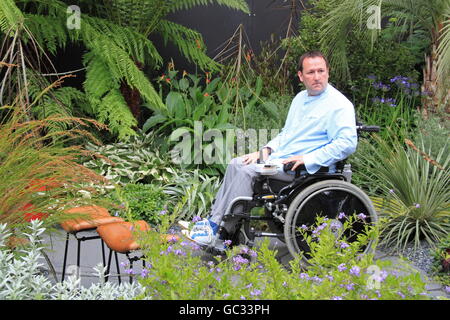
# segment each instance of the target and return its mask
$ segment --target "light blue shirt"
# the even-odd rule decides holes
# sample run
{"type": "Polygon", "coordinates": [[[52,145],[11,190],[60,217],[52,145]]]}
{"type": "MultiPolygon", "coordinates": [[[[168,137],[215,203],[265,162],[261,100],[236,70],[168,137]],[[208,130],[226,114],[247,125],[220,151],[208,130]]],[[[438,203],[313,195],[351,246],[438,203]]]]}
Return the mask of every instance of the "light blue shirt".
{"type": "Polygon", "coordinates": [[[306,169],[310,174],[317,172],[321,166],[329,167],[334,171],[334,163],[346,158],[356,150],[357,140],[354,105],[341,93],[329,83],[326,88],[321,94],[314,96],[309,96],[306,90],[302,91],[296,95],[291,104],[285,125],[281,132],[264,147],[271,147],[272,153],[267,160],[276,162],[294,155],[303,155],[306,169]]]}

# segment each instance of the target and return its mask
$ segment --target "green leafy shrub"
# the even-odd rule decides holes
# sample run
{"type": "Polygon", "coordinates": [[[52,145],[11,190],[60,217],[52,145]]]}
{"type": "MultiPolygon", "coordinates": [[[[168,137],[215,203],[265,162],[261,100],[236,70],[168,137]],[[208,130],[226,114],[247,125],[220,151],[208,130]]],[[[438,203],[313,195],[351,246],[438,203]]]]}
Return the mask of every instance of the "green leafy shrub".
{"type": "Polygon", "coordinates": [[[438,114],[431,113],[425,116],[417,117],[417,130],[413,136],[413,140],[416,144],[420,144],[420,141],[423,141],[424,146],[426,150],[429,150],[430,157],[436,157],[442,149],[443,154],[447,154],[450,153],[450,146],[448,137],[450,136],[450,122],[448,118],[448,114],[442,113],[438,114]]]}
{"type": "MultiPolygon", "coordinates": [[[[415,69],[416,64],[422,61],[422,50],[424,45],[420,36],[410,37],[409,42],[399,40],[395,32],[395,21],[390,21],[376,34],[379,38],[374,45],[371,39],[365,35],[361,28],[345,29],[345,36],[342,41],[333,48],[334,52],[339,60],[345,47],[345,65],[339,65],[339,68],[331,68],[330,81],[343,91],[348,98],[352,100],[355,106],[365,103],[365,95],[370,84],[365,80],[367,76],[372,75],[385,82],[398,75],[403,75],[417,81],[419,74],[415,69]]],[[[309,2],[311,6],[306,10],[302,10],[299,26],[298,36],[284,39],[284,47],[289,48],[288,62],[292,67],[293,75],[297,70],[299,57],[304,53],[311,50],[321,50],[325,52],[329,51],[330,45],[325,48],[320,47],[323,38],[321,31],[329,19],[328,15],[338,6],[345,1],[314,0],[309,2]]],[[[360,16],[354,16],[351,20],[355,27],[359,25],[360,16]]],[[[334,37],[340,37],[335,32],[334,37]]],[[[332,66],[333,61],[329,61],[332,66]]]]}
{"type": "Polygon", "coordinates": [[[111,193],[110,196],[116,203],[120,203],[120,209],[116,211],[116,214],[130,221],[137,220],[144,220],[153,225],[157,225],[161,220],[161,216],[164,215],[171,210],[171,205],[169,202],[169,196],[164,191],[162,187],[151,184],[129,183],[122,187],[117,186],[115,192],[111,193]]]}
{"type": "MultiPolygon", "coordinates": [[[[152,266],[139,281],[154,299],[230,300],[253,299],[285,300],[304,299],[312,300],[325,299],[342,299],[355,300],[378,299],[429,299],[425,290],[425,285],[419,273],[405,266],[392,267],[389,261],[374,261],[373,255],[369,254],[362,256],[355,254],[359,246],[366,245],[368,237],[361,237],[358,241],[347,247],[338,242],[328,223],[326,227],[321,227],[315,240],[309,239],[311,245],[314,241],[313,263],[307,270],[301,269],[300,256],[291,261],[289,271],[276,260],[276,251],[269,248],[269,241],[264,241],[259,248],[237,247],[228,249],[226,257],[216,257],[211,261],[205,262],[198,253],[199,247],[192,242],[184,241],[162,244],[159,240],[159,233],[151,231],[141,244],[148,261],[152,266]]],[[[321,226],[328,221],[322,220],[317,221],[316,227],[321,226]]],[[[373,229],[369,231],[371,237],[377,231],[373,229]]]]}
{"type": "Polygon", "coordinates": [[[367,124],[376,125],[380,126],[380,134],[384,140],[391,140],[391,135],[395,134],[395,138],[401,140],[411,135],[416,126],[417,118],[417,109],[420,104],[421,98],[420,85],[410,78],[402,76],[396,76],[386,81],[381,81],[376,75],[371,75],[361,80],[366,84],[362,86],[367,88],[365,95],[364,100],[355,106],[358,119],[367,124]]]}
{"type": "Polygon", "coordinates": [[[84,166],[91,169],[110,180],[121,185],[138,182],[147,183],[154,182],[167,183],[171,178],[174,172],[169,159],[161,154],[155,142],[156,135],[152,132],[145,134],[141,131],[138,131],[137,135],[130,137],[127,142],[121,142],[98,146],[88,142],[85,148],[91,151],[96,155],[93,159],[83,162],[84,166]]]}
{"type": "Polygon", "coordinates": [[[179,209],[176,211],[177,219],[191,220],[194,216],[207,217],[213,201],[220,186],[220,178],[217,176],[208,176],[197,169],[193,171],[183,171],[174,175],[172,182],[164,187],[164,191],[170,196],[172,202],[178,204],[179,209]]]}
{"type": "Polygon", "coordinates": [[[144,288],[138,283],[123,283],[119,285],[109,282],[104,282],[104,272],[107,268],[100,265],[94,268],[99,278],[99,283],[91,285],[89,288],[81,287],[80,283],[80,279],[73,275],[64,281],[53,284],[44,276],[40,273],[43,245],[39,237],[45,230],[42,226],[42,221],[33,220],[24,234],[18,236],[23,236],[28,240],[27,244],[13,250],[7,246],[8,240],[12,234],[7,231],[9,226],[5,224],[0,224],[0,300],[93,300],[134,299],[143,294],[144,288]]]}
{"type": "Polygon", "coordinates": [[[433,271],[436,275],[436,276],[442,280],[442,282],[448,286],[450,286],[450,234],[448,234],[446,238],[442,239],[436,246],[432,253],[433,255],[433,271]]]}
{"type": "Polygon", "coordinates": [[[381,227],[381,243],[392,249],[400,249],[412,241],[417,248],[421,240],[425,240],[432,246],[450,232],[449,210],[450,206],[450,192],[448,186],[450,182],[450,174],[449,167],[450,155],[442,150],[438,153],[435,159],[431,159],[428,154],[429,149],[425,149],[423,142],[417,146],[405,139],[407,146],[399,141],[387,142],[377,136],[375,145],[365,142],[367,152],[360,154],[360,161],[371,169],[362,173],[363,183],[371,185],[377,185],[378,194],[373,194],[372,199],[378,210],[383,223],[381,227]]]}
{"type": "Polygon", "coordinates": [[[5,112],[5,116],[0,123],[0,199],[0,222],[5,223],[12,227],[18,228],[26,224],[31,219],[44,219],[46,226],[51,226],[67,218],[64,212],[65,208],[87,204],[104,205],[105,201],[99,198],[93,199],[85,199],[79,191],[89,191],[93,194],[98,194],[100,190],[94,187],[106,187],[110,184],[101,176],[89,169],[81,166],[78,162],[87,151],[81,146],[77,145],[68,146],[74,139],[85,138],[91,141],[95,141],[92,136],[83,129],[92,125],[102,127],[97,121],[72,117],[51,117],[39,120],[30,120],[27,114],[22,111],[27,106],[21,105],[0,107],[0,112],[5,112]],[[69,126],[73,129],[61,131],[51,130],[62,126],[69,126]]]}

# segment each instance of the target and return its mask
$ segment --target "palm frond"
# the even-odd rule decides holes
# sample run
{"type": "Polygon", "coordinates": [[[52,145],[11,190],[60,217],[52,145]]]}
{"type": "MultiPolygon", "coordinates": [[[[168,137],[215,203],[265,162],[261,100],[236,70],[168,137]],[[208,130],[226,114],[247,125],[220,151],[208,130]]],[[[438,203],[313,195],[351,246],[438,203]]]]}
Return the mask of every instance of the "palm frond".
{"type": "Polygon", "coordinates": [[[442,32],[439,41],[439,45],[437,49],[438,57],[438,61],[437,78],[441,81],[449,81],[450,73],[450,5],[449,5],[443,19],[443,27],[441,31],[442,32]]]}
{"type": "Polygon", "coordinates": [[[373,36],[377,33],[377,29],[367,29],[366,24],[370,16],[367,10],[370,6],[378,5],[381,2],[378,0],[334,0],[337,6],[327,14],[324,24],[320,27],[320,48],[328,58],[332,69],[338,79],[350,79],[350,75],[347,56],[347,41],[352,32],[356,32],[369,39],[373,42],[377,38],[373,36]]]}

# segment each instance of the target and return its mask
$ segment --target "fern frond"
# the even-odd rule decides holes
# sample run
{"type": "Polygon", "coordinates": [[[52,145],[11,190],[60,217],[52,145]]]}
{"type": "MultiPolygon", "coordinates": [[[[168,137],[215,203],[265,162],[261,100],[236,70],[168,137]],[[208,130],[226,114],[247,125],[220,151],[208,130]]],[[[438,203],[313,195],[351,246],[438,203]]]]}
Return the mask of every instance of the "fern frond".
{"type": "Polygon", "coordinates": [[[165,20],[161,20],[156,30],[163,36],[166,45],[169,40],[176,45],[183,55],[191,62],[195,63],[203,70],[207,70],[216,71],[220,69],[220,65],[205,54],[205,46],[201,34],[193,30],[173,22],[165,20]]]}
{"type": "Polygon", "coordinates": [[[118,89],[113,89],[104,97],[100,100],[96,99],[90,102],[92,103],[99,102],[96,106],[98,113],[98,120],[104,122],[108,122],[110,128],[113,133],[117,134],[119,139],[125,139],[130,136],[135,135],[133,128],[137,125],[137,121],[131,113],[121,93],[118,89]]]}
{"type": "Polygon", "coordinates": [[[216,4],[228,7],[229,8],[239,10],[245,13],[249,13],[250,11],[247,2],[244,0],[183,0],[179,1],[173,1],[171,5],[171,12],[179,10],[189,9],[195,6],[212,4],[216,4]]]}
{"type": "Polygon", "coordinates": [[[103,19],[93,17],[83,16],[83,20],[84,24],[87,24],[91,32],[95,33],[95,36],[99,36],[112,42],[118,47],[125,51],[136,60],[145,63],[157,66],[161,65],[163,61],[152,42],[143,35],[135,31],[131,28],[118,25],[103,19]]]}
{"type": "Polygon", "coordinates": [[[2,0],[0,7],[0,31],[7,34],[14,30],[18,29],[23,22],[24,21],[24,17],[20,9],[15,4],[14,0],[2,0]]]}
{"type": "Polygon", "coordinates": [[[65,25],[65,20],[63,20],[59,17],[52,17],[40,15],[29,14],[25,14],[26,20],[26,26],[33,36],[35,41],[39,44],[41,48],[48,50],[51,54],[56,54],[58,48],[64,48],[68,41],[67,29],[65,25]]]}

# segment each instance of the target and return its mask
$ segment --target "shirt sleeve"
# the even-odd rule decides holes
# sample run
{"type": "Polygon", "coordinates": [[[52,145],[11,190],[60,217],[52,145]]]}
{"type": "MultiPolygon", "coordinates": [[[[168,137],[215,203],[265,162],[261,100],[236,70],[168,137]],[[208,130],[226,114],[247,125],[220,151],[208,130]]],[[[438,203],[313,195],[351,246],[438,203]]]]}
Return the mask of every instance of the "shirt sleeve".
{"type": "Polygon", "coordinates": [[[337,162],[346,158],[356,150],[357,142],[355,115],[353,105],[349,104],[344,104],[343,106],[330,113],[327,122],[327,135],[330,142],[319,148],[304,155],[304,161],[307,171],[311,174],[317,172],[322,165],[327,167],[337,162]]]}

